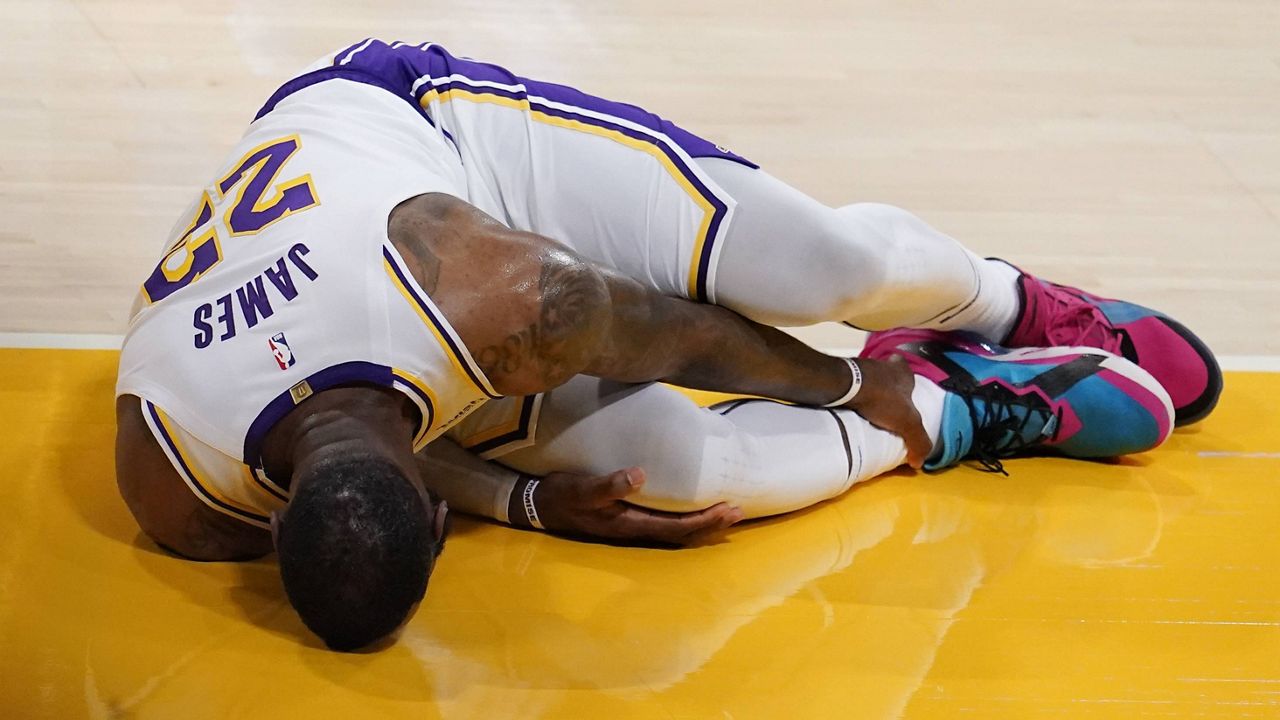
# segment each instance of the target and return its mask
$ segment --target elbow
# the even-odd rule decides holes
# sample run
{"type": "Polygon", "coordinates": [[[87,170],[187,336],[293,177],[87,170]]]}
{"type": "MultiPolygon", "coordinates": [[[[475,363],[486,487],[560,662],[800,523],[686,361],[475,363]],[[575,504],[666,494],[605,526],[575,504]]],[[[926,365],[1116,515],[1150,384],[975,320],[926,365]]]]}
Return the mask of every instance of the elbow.
{"type": "Polygon", "coordinates": [[[541,279],[542,299],[538,323],[541,352],[542,375],[540,384],[546,387],[558,386],[585,370],[611,351],[609,339],[613,322],[613,305],[608,282],[601,271],[589,263],[567,254],[545,262],[541,279]]]}

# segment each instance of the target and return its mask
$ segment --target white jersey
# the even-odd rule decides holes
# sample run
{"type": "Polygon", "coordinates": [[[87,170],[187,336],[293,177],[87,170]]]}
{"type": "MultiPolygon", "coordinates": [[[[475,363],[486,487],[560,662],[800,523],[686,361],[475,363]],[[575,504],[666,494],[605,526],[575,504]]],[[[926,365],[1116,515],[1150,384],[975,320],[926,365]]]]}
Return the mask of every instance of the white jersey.
{"type": "Polygon", "coordinates": [[[261,444],[266,433],[297,404],[313,394],[341,384],[370,383],[400,389],[422,413],[414,449],[436,437],[496,393],[451,326],[409,272],[387,236],[388,214],[402,200],[427,192],[465,193],[465,182],[457,154],[426,127],[414,109],[383,90],[360,83],[328,82],[303,87],[256,120],[199,200],[142,289],[142,307],[133,318],[122,352],[117,393],[140,396],[146,418],[162,447],[197,495],[219,510],[261,526],[288,495],[261,473],[261,444]]]}
{"type": "Polygon", "coordinates": [[[453,56],[435,44],[384,43],[371,38],[325,57],[273,93],[215,180],[204,191],[143,287],[142,303],[124,344],[117,393],[143,397],[143,414],[175,466],[198,496],[222,512],[265,526],[268,514],[287,500],[287,490],[261,474],[260,447],[266,432],[298,403],[326,388],[355,381],[399,388],[417,404],[423,417],[414,448],[456,425],[450,437],[480,455],[491,458],[532,443],[541,398],[504,398],[463,423],[458,421],[496,394],[444,317],[410,275],[385,234],[390,211],[403,200],[429,191],[455,195],[512,227],[552,237],[592,260],[670,295],[714,301],[714,267],[735,203],[693,160],[704,156],[751,163],[640,108],[592,96],[568,87],[521,78],[497,66],[453,56]]]}

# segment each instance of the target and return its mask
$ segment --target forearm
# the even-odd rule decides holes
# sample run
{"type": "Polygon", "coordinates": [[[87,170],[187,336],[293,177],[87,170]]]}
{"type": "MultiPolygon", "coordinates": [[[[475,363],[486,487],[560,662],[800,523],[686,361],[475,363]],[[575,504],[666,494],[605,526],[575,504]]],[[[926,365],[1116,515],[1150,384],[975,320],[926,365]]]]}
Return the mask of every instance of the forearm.
{"type": "Polygon", "coordinates": [[[658,380],[690,388],[763,396],[806,405],[826,405],[848,392],[852,380],[849,365],[843,360],[819,352],[779,330],[749,320],[725,308],[656,295],[628,279],[609,277],[613,317],[607,350],[587,367],[586,373],[611,379],[636,382],[658,380]]]}
{"type": "Polygon", "coordinates": [[[503,522],[509,522],[508,505],[512,491],[520,477],[518,473],[499,464],[485,460],[462,448],[448,438],[439,438],[429,444],[415,456],[424,484],[445,499],[453,509],[503,522]]]}
{"type": "Polygon", "coordinates": [[[683,332],[664,341],[669,342],[682,357],[679,367],[661,380],[683,387],[762,396],[806,405],[823,406],[839,398],[849,390],[852,378],[850,368],[844,360],[821,353],[778,329],[756,323],[719,306],[691,304],[700,317],[683,332]]]}

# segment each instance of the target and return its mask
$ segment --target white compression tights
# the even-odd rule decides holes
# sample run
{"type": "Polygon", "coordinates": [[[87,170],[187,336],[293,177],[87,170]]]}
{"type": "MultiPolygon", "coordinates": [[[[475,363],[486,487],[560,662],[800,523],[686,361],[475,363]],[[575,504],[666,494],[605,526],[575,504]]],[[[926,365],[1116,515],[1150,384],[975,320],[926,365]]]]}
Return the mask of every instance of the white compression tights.
{"type": "MultiPolygon", "coordinates": [[[[1017,312],[1016,272],[1005,264],[986,261],[908,212],[889,205],[866,203],[831,209],[764,172],[721,159],[699,159],[698,164],[738,202],[734,219],[722,248],[715,275],[715,302],[767,325],[802,325],[839,320],[870,330],[903,326],[970,330],[997,341],[1008,333],[1017,312]]],[[[601,475],[628,466],[643,466],[649,477],[636,502],[657,509],[687,512],[725,500],[742,508],[749,518],[791,511],[840,494],[853,485],[901,465],[906,454],[901,438],[877,429],[853,412],[803,408],[759,400],[702,409],[676,391],[659,385],[627,386],[581,376],[546,395],[535,446],[503,456],[500,461],[524,472],[541,474],[560,469],[601,475]]],[[[918,377],[913,399],[936,443],[944,391],[918,377]]]]}
{"type": "Polygon", "coordinates": [[[863,203],[832,209],[762,171],[719,158],[699,159],[698,164],[739,203],[715,271],[715,301],[763,324],[778,326],[806,325],[824,321],[845,321],[866,330],[911,327],[971,330],[998,342],[1009,332],[1017,312],[1016,271],[1001,263],[984,260],[905,210],[884,204],[863,203]]]}
{"type": "MultiPolygon", "coordinates": [[[[674,389],[660,385],[627,385],[580,376],[546,394],[534,446],[502,456],[499,461],[520,471],[539,474],[562,470],[597,475],[632,466],[643,467],[649,479],[632,502],[656,509],[674,511],[698,510],[724,500],[741,508],[748,518],[788,512],[840,494],[856,483],[898,467],[906,457],[901,438],[876,428],[852,411],[804,408],[763,400],[735,401],[704,410],[674,389]]],[[[928,381],[918,378],[913,397],[929,429],[938,427],[944,391],[928,381]]]]}

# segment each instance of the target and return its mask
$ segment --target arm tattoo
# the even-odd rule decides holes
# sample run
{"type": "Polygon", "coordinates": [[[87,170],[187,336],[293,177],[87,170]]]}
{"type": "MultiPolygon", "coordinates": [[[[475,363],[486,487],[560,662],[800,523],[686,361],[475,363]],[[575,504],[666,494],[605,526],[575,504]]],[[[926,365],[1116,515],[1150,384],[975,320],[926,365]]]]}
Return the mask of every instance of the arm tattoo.
{"type": "Polygon", "coordinates": [[[424,243],[411,240],[401,243],[395,244],[396,249],[402,251],[402,255],[413,277],[418,281],[424,292],[430,295],[435,292],[439,281],[441,266],[440,260],[425,247],[424,243]]]}
{"type": "Polygon", "coordinates": [[[591,339],[587,332],[600,313],[607,310],[607,292],[598,274],[579,262],[558,255],[544,260],[539,278],[540,304],[538,320],[507,336],[502,343],[482,348],[476,355],[476,361],[490,378],[524,372],[532,373],[545,388],[553,387],[562,383],[581,369],[591,339]]]}

